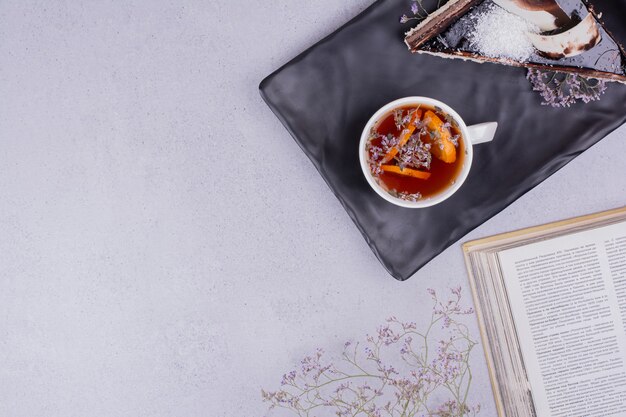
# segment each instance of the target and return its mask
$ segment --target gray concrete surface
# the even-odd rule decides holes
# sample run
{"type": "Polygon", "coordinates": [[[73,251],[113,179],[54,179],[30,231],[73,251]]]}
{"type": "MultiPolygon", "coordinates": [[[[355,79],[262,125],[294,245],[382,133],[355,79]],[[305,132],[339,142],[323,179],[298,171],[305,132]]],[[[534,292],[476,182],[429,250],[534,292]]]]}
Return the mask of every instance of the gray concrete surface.
{"type": "MultiPolygon", "coordinates": [[[[468,295],[460,245],[452,246],[406,283],[397,283],[386,274],[326,185],[258,95],[259,80],[362,10],[370,0],[266,1],[155,0],[151,1],[20,1],[0,0],[0,417],[260,416],[265,410],[259,395],[261,387],[274,388],[300,357],[318,347],[337,354],[345,341],[369,333],[389,315],[420,322],[427,312],[425,289],[462,285],[468,295]]],[[[626,128],[622,128],[470,235],[468,239],[623,205],[626,201],[626,128]]],[[[475,375],[471,398],[483,404],[483,416],[495,415],[482,351],[476,350],[472,359],[475,375]]]]}

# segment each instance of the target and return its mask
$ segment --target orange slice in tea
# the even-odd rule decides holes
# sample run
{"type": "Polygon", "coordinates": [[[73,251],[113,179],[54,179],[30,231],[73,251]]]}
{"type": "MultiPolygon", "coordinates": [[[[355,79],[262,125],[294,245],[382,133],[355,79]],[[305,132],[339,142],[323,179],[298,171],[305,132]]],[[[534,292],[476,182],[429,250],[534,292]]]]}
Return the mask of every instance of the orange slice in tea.
{"type": "Polygon", "coordinates": [[[431,173],[423,171],[416,170],[408,168],[401,168],[395,165],[381,165],[381,169],[385,172],[408,176],[415,178],[427,180],[431,175],[431,173]]]}
{"type": "Polygon", "coordinates": [[[426,125],[430,133],[433,132],[426,140],[432,143],[431,152],[435,157],[446,163],[454,163],[456,160],[456,148],[450,139],[451,135],[450,130],[444,126],[444,123],[439,116],[430,110],[426,110],[424,117],[424,121],[428,121],[426,125]]]}
{"type": "Polygon", "coordinates": [[[418,107],[413,113],[411,117],[407,127],[402,133],[399,138],[398,145],[390,149],[388,153],[383,157],[382,163],[386,163],[392,160],[396,156],[399,151],[407,142],[416,129],[416,125],[415,124],[416,120],[420,120],[422,116],[422,111],[418,107]]]}

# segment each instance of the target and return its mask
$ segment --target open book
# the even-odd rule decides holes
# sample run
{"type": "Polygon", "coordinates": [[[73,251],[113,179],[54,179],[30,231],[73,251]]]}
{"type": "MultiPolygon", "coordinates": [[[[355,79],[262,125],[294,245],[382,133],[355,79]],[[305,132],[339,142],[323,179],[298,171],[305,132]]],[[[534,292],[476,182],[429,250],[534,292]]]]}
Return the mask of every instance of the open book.
{"type": "Polygon", "coordinates": [[[619,209],[470,242],[463,246],[498,412],[501,417],[582,417],[626,417],[626,208],[619,209]]]}

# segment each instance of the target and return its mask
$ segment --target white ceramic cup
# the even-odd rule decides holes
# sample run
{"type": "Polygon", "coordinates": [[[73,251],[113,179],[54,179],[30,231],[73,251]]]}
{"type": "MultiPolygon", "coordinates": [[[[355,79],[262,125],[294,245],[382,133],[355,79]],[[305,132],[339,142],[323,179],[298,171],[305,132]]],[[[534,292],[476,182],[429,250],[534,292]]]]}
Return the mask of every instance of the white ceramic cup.
{"type": "Polygon", "coordinates": [[[473,161],[473,145],[493,140],[497,127],[497,122],[490,122],[474,125],[468,127],[459,114],[446,104],[431,98],[414,96],[399,99],[389,103],[377,111],[369,120],[362,133],[359,146],[359,157],[362,170],[368,182],[375,192],[389,202],[402,207],[411,208],[423,208],[432,206],[442,202],[454,194],[462,186],[468,175],[473,161]],[[366,146],[370,135],[371,129],[396,108],[419,105],[440,108],[454,118],[460,129],[465,146],[466,153],[461,170],[454,183],[436,195],[418,200],[414,202],[401,199],[393,196],[378,183],[372,174],[368,163],[369,157],[366,150],[366,146]]]}

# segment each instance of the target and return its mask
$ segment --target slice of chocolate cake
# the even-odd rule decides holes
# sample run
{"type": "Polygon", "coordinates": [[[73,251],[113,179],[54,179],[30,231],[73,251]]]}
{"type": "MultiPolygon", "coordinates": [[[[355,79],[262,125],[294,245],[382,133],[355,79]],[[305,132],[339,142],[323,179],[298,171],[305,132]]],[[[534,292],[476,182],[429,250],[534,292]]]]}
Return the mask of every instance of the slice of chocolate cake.
{"type": "Polygon", "coordinates": [[[623,46],[626,39],[626,10],[613,0],[588,2],[580,0],[451,0],[432,13],[417,26],[406,34],[405,42],[411,51],[445,57],[539,69],[580,74],[585,77],[626,83],[626,51],[623,46]]]}

